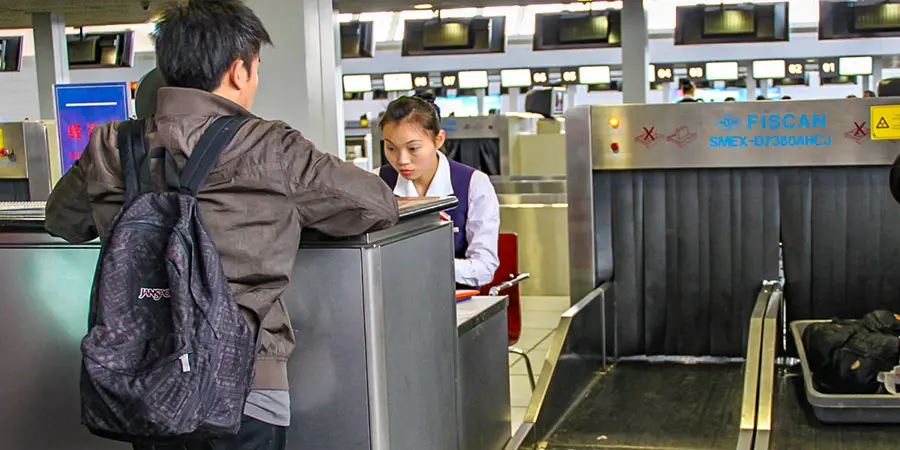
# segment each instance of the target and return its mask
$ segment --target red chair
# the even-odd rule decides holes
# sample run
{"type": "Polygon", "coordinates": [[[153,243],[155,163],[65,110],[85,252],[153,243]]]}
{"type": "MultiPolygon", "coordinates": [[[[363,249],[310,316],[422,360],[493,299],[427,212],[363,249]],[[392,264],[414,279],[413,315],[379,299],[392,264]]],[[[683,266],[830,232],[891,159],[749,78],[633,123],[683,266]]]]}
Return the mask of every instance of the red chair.
{"type": "Polygon", "coordinates": [[[518,260],[518,236],[513,233],[501,233],[499,237],[498,246],[499,265],[495,273],[495,277],[491,283],[481,288],[481,295],[490,295],[494,296],[503,294],[509,297],[508,318],[509,352],[522,357],[525,363],[532,391],[535,387],[535,383],[532,365],[527,353],[520,349],[514,347],[521,335],[522,322],[521,317],[521,300],[519,283],[531,277],[526,273],[519,273],[518,260]]]}

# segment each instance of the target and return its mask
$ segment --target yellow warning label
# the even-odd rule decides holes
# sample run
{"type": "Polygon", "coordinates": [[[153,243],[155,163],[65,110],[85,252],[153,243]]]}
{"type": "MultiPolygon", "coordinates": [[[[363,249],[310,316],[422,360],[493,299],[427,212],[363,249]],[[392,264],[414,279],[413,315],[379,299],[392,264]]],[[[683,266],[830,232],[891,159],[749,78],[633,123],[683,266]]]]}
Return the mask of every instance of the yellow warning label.
{"type": "Polygon", "coordinates": [[[874,140],[900,140],[900,105],[880,105],[870,107],[871,138],[874,140]]]}
{"type": "Polygon", "coordinates": [[[3,148],[4,146],[3,131],[1,127],[0,129],[0,148],[3,148]]]}

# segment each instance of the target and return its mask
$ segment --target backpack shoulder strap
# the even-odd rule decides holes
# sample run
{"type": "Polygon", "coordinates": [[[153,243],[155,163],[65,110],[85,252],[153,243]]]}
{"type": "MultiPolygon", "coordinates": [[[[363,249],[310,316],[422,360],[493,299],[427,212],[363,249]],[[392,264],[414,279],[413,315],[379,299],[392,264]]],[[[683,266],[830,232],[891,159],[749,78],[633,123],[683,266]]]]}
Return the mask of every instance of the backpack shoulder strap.
{"type": "Polygon", "coordinates": [[[216,119],[204,133],[192,153],[180,175],[180,185],[183,192],[189,193],[196,197],[211,171],[215,166],[222,151],[232,140],[238,131],[251,118],[244,116],[224,116],[216,119]]]}
{"type": "Polygon", "coordinates": [[[117,130],[118,134],[117,141],[125,189],[125,204],[131,203],[145,189],[144,183],[149,183],[149,179],[145,180],[141,173],[142,167],[147,155],[144,143],[144,120],[128,120],[120,123],[117,130]]]}

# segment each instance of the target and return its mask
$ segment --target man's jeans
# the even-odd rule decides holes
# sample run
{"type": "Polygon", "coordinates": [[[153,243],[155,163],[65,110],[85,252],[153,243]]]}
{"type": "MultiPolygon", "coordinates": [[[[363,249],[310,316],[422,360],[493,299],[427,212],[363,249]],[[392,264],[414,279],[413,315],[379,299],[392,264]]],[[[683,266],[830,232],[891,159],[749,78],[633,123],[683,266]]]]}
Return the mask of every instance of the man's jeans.
{"type": "Polygon", "coordinates": [[[287,428],[268,424],[252,418],[244,416],[241,428],[236,436],[205,443],[195,443],[172,445],[152,445],[134,444],[134,450],[286,450],[286,440],[287,428]]]}

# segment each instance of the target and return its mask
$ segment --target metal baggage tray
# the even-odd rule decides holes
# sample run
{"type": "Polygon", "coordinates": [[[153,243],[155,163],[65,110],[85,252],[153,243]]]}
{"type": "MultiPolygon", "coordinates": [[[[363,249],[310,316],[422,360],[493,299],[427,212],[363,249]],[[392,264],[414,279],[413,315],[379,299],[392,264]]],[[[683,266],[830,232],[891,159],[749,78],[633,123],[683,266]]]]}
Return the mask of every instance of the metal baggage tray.
{"type": "Polygon", "coordinates": [[[819,420],[826,423],[841,423],[900,424],[900,396],[884,395],[845,395],[825,394],[818,391],[815,386],[802,339],[803,331],[810,325],[815,323],[830,322],[827,320],[807,320],[791,322],[791,329],[801,362],[807,400],[812,407],[814,413],[819,420]]]}

